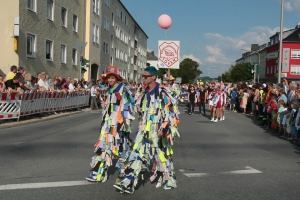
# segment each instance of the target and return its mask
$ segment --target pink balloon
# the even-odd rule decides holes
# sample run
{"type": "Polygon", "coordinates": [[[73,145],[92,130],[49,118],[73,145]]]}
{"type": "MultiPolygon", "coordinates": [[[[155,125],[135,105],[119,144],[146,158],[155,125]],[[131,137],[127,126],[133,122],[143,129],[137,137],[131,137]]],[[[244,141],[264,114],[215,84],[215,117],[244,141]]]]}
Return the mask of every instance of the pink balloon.
{"type": "Polygon", "coordinates": [[[163,29],[167,29],[171,26],[172,22],[172,21],[171,17],[165,14],[161,15],[158,19],[158,25],[163,29]]]}

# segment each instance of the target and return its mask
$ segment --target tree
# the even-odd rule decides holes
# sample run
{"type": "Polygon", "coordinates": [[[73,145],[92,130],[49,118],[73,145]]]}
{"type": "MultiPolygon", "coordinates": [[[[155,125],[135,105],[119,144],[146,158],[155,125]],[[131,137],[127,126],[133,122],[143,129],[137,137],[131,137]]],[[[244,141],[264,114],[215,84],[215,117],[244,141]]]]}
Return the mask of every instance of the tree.
{"type": "Polygon", "coordinates": [[[180,64],[180,69],[178,70],[178,74],[182,79],[182,83],[193,83],[193,82],[197,75],[202,74],[202,72],[198,69],[199,65],[199,63],[189,58],[185,58],[180,64]]]}
{"type": "Polygon", "coordinates": [[[231,74],[230,75],[233,82],[246,81],[250,80],[251,78],[252,80],[253,75],[252,73],[248,71],[248,67],[249,63],[241,63],[243,64],[238,64],[234,66],[232,66],[231,74]]]}
{"type": "MultiPolygon", "coordinates": [[[[158,78],[163,79],[163,75],[167,73],[168,73],[168,69],[164,68],[160,68],[158,71],[158,78]]],[[[178,73],[179,69],[170,69],[170,72],[172,76],[176,79],[177,77],[181,77],[177,75],[179,74],[178,73]]]]}

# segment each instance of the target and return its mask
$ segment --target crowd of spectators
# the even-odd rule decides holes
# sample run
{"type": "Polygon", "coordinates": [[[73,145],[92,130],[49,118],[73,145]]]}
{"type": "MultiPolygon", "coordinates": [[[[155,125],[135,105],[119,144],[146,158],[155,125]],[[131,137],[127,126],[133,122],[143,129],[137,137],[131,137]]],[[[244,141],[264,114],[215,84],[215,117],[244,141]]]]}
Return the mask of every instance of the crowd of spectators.
{"type": "MultiPolygon", "coordinates": [[[[226,106],[228,110],[237,113],[241,113],[247,115],[251,115],[258,121],[258,125],[263,126],[276,132],[280,138],[287,140],[296,145],[300,146],[300,140],[299,136],[300,132],[300,86],[294,82],[288,82],[285,78],[282,83],[276,84],[271,82],[263,83],[248,84],[247,82],[231,83],[225,83],[224,89],[227,94],[226,106]]],[[[190,88],[194,88],[196,92],[196,96],[198,96],[199,88],[204,87],[207,93],[213,89],[212,84],[208,84],[201,86],[194,84],[184,84],[180,85],[182,96],[182,102],[186,104],[188,100],[187,95],[194,91],[190,88]]],[[[196,106],[200,106],[198,97],[196,101],[196,106]]],[[[208,104],[208,99],[204,102],[208,104]]]]}
{"type": "MultiPolygon", "coordinates": [[[[17,93],[23,95],[24,93],[41,91],[46,92],[61,92],[66,93],[75,91],[90,90],[91,92],[89,106],[92,110],[98,110],[103,106],[106,99],[106,92],[108,87],[108,83],[106,81],[102,81],[101,78],[98,80],[86,80],[83,78],[79,81],[69,76],[67,77],[57,76],[57,75],[52,78],[45,72],[38,72],[35,77],[31,74],[26,72],[23,67],[11,66],[10,71],[6,76],[0,75],[0,92],[7,92],[8,94],[13,93],[17,93]]],[[[130,82],[124,81],[124,83],[131,91],[134,96],[137,89],[142,83],[130,82]]]]}

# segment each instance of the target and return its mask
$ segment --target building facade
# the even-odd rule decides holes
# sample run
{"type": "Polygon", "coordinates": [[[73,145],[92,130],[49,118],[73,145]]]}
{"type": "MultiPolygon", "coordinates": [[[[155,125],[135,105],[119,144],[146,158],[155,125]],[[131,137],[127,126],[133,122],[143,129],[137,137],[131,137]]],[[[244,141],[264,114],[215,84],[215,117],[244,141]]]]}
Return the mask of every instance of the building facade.
{"type": "Polygon", "coordinates": [[[5,48],[0,49],[2,58],[7,58],[3,63],[2,73],[5,74],[8,72],[11,65],[15,65],[24,67],[26,71],[36,76],[38,72],[44,71],[52,76],[56,75],[65,76],[78,77],[80,72],[78,53],[74,42],[83,41],[84,37],[85,12],[84,11],[85,1],[78,1],[66,0],[62,1],[52,0],[41,1],[35,0],[12,0],[3,2],[0,9],[1,15],[6,16],[0,23],[6,31],[0,33],[5,44],[5,48]]]}
{"type": "MultiPolygon", "coordinates": [[[[282,52],[281,56],[282,62],[281,77],[293,81],[300,81],[300,23],[294,28],[296,29],[291,29],[283,32],[282,48],[282,52]]],[[[266,77],[271,80],[277,80],[278,76],[279,49],[279,39],[280,33],[276,33],[276,34],[270,37],[270,45],[267,49],[266,62],[266,77]]]]}
{"type": "Polygon", "coordinates": [[[152,66],[153,66],[157,68],[158,69],[159,69],[158,64],[158,58],[154,53],[154,51],[150,51],[152,52],[147,52],[147,63],[149,63],[151,67],[152,66]]]}
{"type": "Polygon", "coordinates": [[[141,81],[141,74],[143,70],[146,66],[147,58],[147,41],[148,37],[143,30],[134,19],[120,0],[103,0],[101,4],[102,22],[101,30],[102,48],[100,56],[101,58],[101,69],[103,74],[109,65],[113,65],[118,66],[121,72],[122,77],[129,81],[141,81]]]}
{"type": "Polygon", "coordinates": [[[4,75],[8,73],[12,65],[22,66],[28,72],[35,76],[39,72],[44,71],[52,77],[58,75],[65,77],[70,76],[75,79],[79,79],[83,77],[87,80],[92,79],[97,80],[109,65],[115,65],[119,67],[121,71],[121,75],[128,80],[135,81],[140,80],[142,72],[146,65],[147,59],[147,41],[148,37],[131,15],[120,0],[12,0],[1,3],[0,12],[3,17],[0,23],[3,31],[0,32],[2,48],[0,50],[3,62],[0,70],[0,74],[4,75]],[[80,59],[82,57],[89,61],[86,72],[82,73],[82,69],[80,59]],[[80,43],[85,45],[78,46],[80,43]]]}

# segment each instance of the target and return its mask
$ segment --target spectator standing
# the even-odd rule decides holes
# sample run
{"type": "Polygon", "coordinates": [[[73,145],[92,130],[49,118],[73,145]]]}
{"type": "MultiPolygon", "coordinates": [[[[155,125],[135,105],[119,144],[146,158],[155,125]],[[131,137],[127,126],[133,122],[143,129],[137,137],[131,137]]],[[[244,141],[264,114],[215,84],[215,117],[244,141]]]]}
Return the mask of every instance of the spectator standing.
{"type": "Polygon", "coordinates": [[[91,90],[91,110],[98,110],[97,99],[96,100],[97,92],[97,83],[94,82],[92,85],[91,90]]]}
{"type": "Polygon", "coordinates": [[[243,110],[243,114],[246,114],[246,110],[249,96],[248,90],[247,92],[246,88],[243,92],[242,96],[242,100],[241,107],[243,110]]]}
{"type": "Polygon", "coordinates": [[[25,91],[33,91],[33,88],[30,87],[25,80],[25,77],[26,73],[23,67],[19,67],[18,69],[18,73],[17,74],[20,78],[20,79],[19,83],[21,88],[25,91]]]}
{"type": "Polygon", "coordinates": [[[237,95],[238,95],[236,91],[236,87],[235,89],[234,87],[231,93],[231,101],[230,110],[231,108],[234,112],[238,112],[236,110],[236,103],[237,95]]]}
{"type": "Polygon", "coordinates": [[[46,76],[46,74],[44,73],[42,73],[38,76],[40,76],[40,78],[38,82],[39,89],[41,90],[48,91],[49,90],[49,86],[47,82],[45,82],[46,76]]]}
{"type": "Polygon", "coordinates": [[[207,96],[207,92],[203,85],[200,85],[199,92],[198,90],[199,94],[198,100],[199,108],[199,114],[202,114],[201,110],[201,106],[203,109],[203,115],[207,115],[205,113],[205,107],[207,96]]]}
{"type": "Polygon", "coordinates": [[[278,101],[277,99],[278,103],[280,100],[283,100],[286,105],[287,103],[287,98],[285,92],[285,91],[282,87],[279,91],[278,101]]]}
{"type": "Polygon", "coordinates": [[[197,102],[196,95],[196,93],[194,85],[191,85],[189,91],[188,90],[188,95],[189,111],[189,115],[193,114],[194,112],[195,103],[197,102]]]}
{"type": "Polygon", "coordinates": [[[8,92],[23,94],[23,92],[19,84],[20,79],[19,75],[15,75],[14,78],[6,81],[5,84],[6,87],[8,92]]]}
{"type": "Polygon", "coordinates": [[[74,91],[75,90],[75,86],[74,85],[75,81],[73,80],[71,80],[68,85],[69,92],[70,91],[74,91]]]}
{"type": "Polygon", "coordinates": [[[10,69],[11,71],[6,75],[5,80],[5,81],[10,80],[12,80],[15,76],[17,72],[17,66],[13,65],[13,67],[12,65],[10,69]]]}

